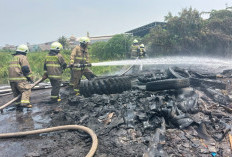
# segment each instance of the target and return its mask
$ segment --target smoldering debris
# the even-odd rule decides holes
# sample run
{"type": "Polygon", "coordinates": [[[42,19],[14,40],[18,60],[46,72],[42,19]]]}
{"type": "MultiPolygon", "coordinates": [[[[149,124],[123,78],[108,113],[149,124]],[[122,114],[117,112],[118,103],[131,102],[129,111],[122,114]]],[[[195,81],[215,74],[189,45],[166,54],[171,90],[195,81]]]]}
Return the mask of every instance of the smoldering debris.
{"type": "MultiPolygon", "coordinates": [[[[108,94],[93,94],[89,97],[69,95],[67,91],[63,91],[63,97],[66,97],[59,106],[60,108],[59,112],[53,112],[51,116],[52,120],[52,126],[67,124],[78,124],[86,126],[94,130],[99,138],[99,147],[96,156],[102,157],[105,156],[113,157],[118,156],[142,156],[146,157],[163,156],[230,156],[232,152],[228,138],[231,131],[231,123],[232,117],[230,112],[231,98],[231,89],[227,87],[222,89],[219,85],[227,85],[229,79],[226,75],[222,73],[223,77],[217,78],[215,74],[198,74],[186,69],[172,70],[186,79],[196,78],[198,82],[196,86],[190,81],[189,87],[185,88],[160,90],[156,91],[148,91],[144,88],[139,88],[149,82],[177,78],[166,71],[161,74],[154,71],[146,72],[135,77],[132,77],[132,90],[124,91],[120,93],[108,94]],[[213,83],[205,83],[206,79],[213,83]],[[189,75],[184,75],[183,73],[189,73],[189,75]]],[[[60,143],[59,146],[52,147],[52,151],[41,151],[41,155],[48,155],[52,156],[54,151],[61,149],[61,145],[64,152],[73,148],[69,156],[76,156],[72,154],[78,154],[77,156],[83,156],[88,150],[90,142],[90,138],[80,131],[75,138],[70,141],[70,134],[58,134],[59,138],[55,140],[60,143]],[[74,149],[74,145],[78,145],[79,149],[74,149]]]]}

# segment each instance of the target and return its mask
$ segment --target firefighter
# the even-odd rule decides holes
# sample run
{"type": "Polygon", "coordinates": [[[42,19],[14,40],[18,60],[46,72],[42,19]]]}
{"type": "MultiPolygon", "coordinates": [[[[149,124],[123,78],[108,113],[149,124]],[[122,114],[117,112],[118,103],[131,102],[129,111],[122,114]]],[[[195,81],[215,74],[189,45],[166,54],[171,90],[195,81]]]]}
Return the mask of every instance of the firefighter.
{"type": "Polygon", "coordinates": [[[45,59],[44,67],[44,71],[45,71],[44,77],[48,77],[51,83],[52,88],[51,93],[51,101],[49,102],[53,103],[61,101],[59,94],[62,77],[63,70],[65,70],[67,66],[67,65],[63,57],[60,53],[60,50],[64,47],[58,42],[54,42],[51,44],[50,51],[48,54],[45,59]]]}
{"type": "Polygon", "coordinates": [[[133,42],[133,45],[131,47],[131,53],[130,57],[131,59],[135,59],[139,57],[140,48],[139,45],[138,40],[135,39],[133,42]]]}
{"type": "Polygon", "coordinates": [[[79,86],[81,79],[82,75],[83,75],[89,80],[95,77],[95,76],[91,70],[83,66],[81,67],[76,67],[75,65],[79,64],[80,65],[87,65],[87,63],[90,67],[91,65],[89,62],[89,56],[87,48],[88,48],[88,44],[90,43],[90,39],[87,37],[81,37],[79,41],[80,45],[78,45],[72,50],[70,58],[71,77],[70,81],[70,85],[73,86],[73,89],[76,95],[79,95],[79,86]]]}
{"type": "Polygon", "coordinates": [[[144,44],[141,44],[140,47],[139,58],[144,58],[146,55],[146,50],[144,44]]]}
{"type": "Polygon", "coordinates": [[[16,50],[16,52],[17,53],[13,54],[13,58],[10,62],[9,69],[8,68],[9,74],[9,78],[10,84],[14,97],[16,97],[21,94],[21,99],[20,99],[16,101],[16,105],[18,106],[30,108],[33,106],[30,104],[31,86],[28,82],[33,83],[32,72],[28,61],[27,56],[26,56],[29,50],[27,46],[28,45],[19,45],[16,50]]]}

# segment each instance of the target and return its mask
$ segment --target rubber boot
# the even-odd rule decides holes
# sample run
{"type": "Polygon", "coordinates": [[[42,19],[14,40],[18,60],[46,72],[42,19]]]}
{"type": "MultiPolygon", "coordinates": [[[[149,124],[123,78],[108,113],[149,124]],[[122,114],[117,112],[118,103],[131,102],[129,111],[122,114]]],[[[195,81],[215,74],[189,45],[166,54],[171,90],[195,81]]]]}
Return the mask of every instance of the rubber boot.
{"type": "Polygon", "coordinates": [[[21,104],[22,107],[28,108],[32,108],[32,104],[28,104],[30,103],[26,104],[21,104]]]}
{"type": "Polygon", "coordinates": [[[78,89],[74,89],[74,94],[77,96],[81,95],[80,94],[80,90],[78,89]]]}
{"type": "Polygon", "coordinates": [[[48,102],[51,104],[56,103],[61,101],[60,97],[56,98],[50,98],[52,99],[48,102]]]}

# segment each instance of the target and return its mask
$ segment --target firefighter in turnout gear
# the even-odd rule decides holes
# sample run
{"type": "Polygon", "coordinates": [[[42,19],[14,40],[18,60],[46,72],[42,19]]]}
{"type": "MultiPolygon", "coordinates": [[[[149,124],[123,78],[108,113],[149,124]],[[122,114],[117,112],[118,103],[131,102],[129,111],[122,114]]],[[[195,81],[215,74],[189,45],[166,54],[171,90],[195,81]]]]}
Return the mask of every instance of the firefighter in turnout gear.
{"type": "Polygon", "coordinates": [[[131,47],[131,53],[130,58],[133,59],[137,59],[135,58],[139,57],[140,50],[140,46],[139,45],[138,40],[135,39],[133,42],[133,45],[131,47]]]}
{"type": "Polygon", "coordinates": [[[139,58],[144,58],[146,56],[146,52],[144,44],[141,44],[140,47],[139,58]]]}
{"type": "Polygon", "coordinates": [[[29,50],[27,46],[28,45],[21,45],[17,47],[16,52],[17,53],[13,54],[13,58],[10,62],[9,69],[8,68],[9,74],[9,78],[10,84],[14,97],[16,97],[21,94],[21,99],[20,99],[16,101],[16,105],[19,106],[30,108],[33,106],[30,104],[31,86],[28,82],[33,82],[32,76],[32,72],[28,61],[26,56],[29,50]]]}
{"type": "Polygon", "coordinates": [[[78,67],[74,66],[78,64],[81,65],[85,65],[87,64],[92,65],[90,64],[89,63],[89,56],[87,48],[88,48],[88,44],[90,43],[90,39],[87,37],[81,37],[79,41],[80,45],[78,45],[72,50],[70,58],[71,77],[70,80],[70,86],[72,86],[74,91],[75,91],[76,95],[79,95],[79,86],[81,79],[82,75],[83,75],[89,80],[95,77],[95,76],[92,71],[85,67],[84,66],[80,67],[78,67]]]}
{"type": "Polygon", "coordinates": [[[45,60],[44,66],[44,70],[45,72],[44,77],[48,77],[50,81],[52,86],[51,95],[51,103],[53,103],[57,102],[61,100],[59,96],[60,87],[62,79],[62,74],[64,69],[65,70],[67,66],[67,65],[62,55],[59,53],[60,51],[63,47],[59,42],[54,42],[51,44],[50,51],[46,57],[45,60]]]}

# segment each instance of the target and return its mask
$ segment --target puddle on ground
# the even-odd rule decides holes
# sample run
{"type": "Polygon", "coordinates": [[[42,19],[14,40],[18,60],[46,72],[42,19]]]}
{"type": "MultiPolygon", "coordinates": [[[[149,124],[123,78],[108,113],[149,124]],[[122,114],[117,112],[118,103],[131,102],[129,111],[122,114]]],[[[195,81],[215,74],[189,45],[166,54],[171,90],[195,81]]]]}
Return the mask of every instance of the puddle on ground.
{"type": "MultiPolygon", "coordinates": [[[[6,108],[2,114],[0,114],[0,133],[5,133],[16,132],[33,130],[37,129],[46,128],[47,124],[49,124],[51,120],[49,115],[44,115],[47,111],[51,110],[51,107],[44,103],[40,103],[42,99],[41,99],[40,95],[43,96],[45,102],[46,101],[50,95],[50,90],[41,90],[39,91],[33,91],[32,95],[32,99],[31,101],[33,105],[33,109],[18,109],[14,106],[13,105],[6,108]]],[[[0,142],[0,156],[24,156],[28,149],[21,138],[15,138],[11,140],[7,139],[2,139],[0,142]]],[[[10,100],[11,100],[12,96],[10,94],[9,96],[1,97],[0,102],[1,105],[5,103],[10,100]]]]}

